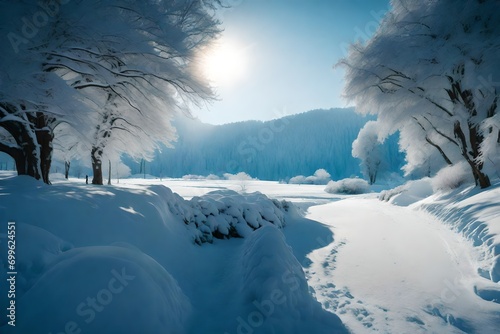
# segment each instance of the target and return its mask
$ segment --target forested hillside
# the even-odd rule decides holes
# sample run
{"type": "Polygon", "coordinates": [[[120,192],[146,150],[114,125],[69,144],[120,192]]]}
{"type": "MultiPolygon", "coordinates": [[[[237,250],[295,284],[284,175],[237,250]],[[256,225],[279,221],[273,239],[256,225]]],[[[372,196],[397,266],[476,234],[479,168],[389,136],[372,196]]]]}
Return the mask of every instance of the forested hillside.
{"type": "MultiPolygon", "coordinates": [[[[165,148],[162,152],[157,154],[154,160],[146,165],[146,172],[152,175],[168,177],[179,177],[189,174],[202,175],[245,172],[254,177],[265,180],[283,180],[298,175],[312,175],[318,168],[325,168],[335,180],[352,176],[361,176],[359,160],[352,157],[352,143],[356,138],[359,131],[369,119],[354,113],[352,109],[331,109],[329,110],[315,110],[266,122],[256,121],[248,121],[215,126],[201,123],[197,120],[182,118],[175,122],[179,137],[173,148],[165,148]]],[[[404,161],[403,155],[398,151],[397,137],[387,139],[383,147],[385,166],[381,166],[382,169],[398,172],[404,161]]],[[[139,163],[129,161],[128,164],[133,174],[139,173],[141,169],[139,163]]]]}

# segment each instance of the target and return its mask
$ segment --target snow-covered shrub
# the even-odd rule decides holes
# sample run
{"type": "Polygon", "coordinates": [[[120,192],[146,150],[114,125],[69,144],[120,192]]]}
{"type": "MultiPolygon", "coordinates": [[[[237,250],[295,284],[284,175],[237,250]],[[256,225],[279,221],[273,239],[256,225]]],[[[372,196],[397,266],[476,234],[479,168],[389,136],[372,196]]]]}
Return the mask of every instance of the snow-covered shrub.
{"type": "Polygon", "coordinates": [[[340,194],[361,194],[370,192],[370,187],[369,183],[365,180],[357,178],[349,178],[338,181],[330,181],[325,189],[325,191],[329,193],[340,194]]]}
{"type": "Polygon", "coordinates": [[[284,201],[272,200],[260,193],[240,194],[231,190],[221,190],[208,193],[200,197],[194,197],[190,200],[186,201],[176,194],[172,194],[176,199],[168,199],[169,210],[187,225],[193,236],[194,241],[198,244],[212,242],[214,238],[221,239],[235,237],[245,237],[262,226],[271,225],[281,228],[285,226],[285,213],[289,210],[291,203],[284,201]]]}
{"type": "Polygon", "coordinates": [[[217,175],[211,174],[207,176],[199,175],[188,174],[188,175],[181,176],[183,180],[220,180],[220,179],[217,175]]]}
{"type": "Polygon", "coordinates": [[[250,175],[244,172],[240,172],[236,174],[224,173],[223,175],[226,180],[232,180],[243,181],[254,180],[250,175]]]}
{"type": "Polygon", "coordinates": [[[464,184],[474,183],[474,179],[470,171],[470,167],[465,163],[461,163],[446,167],[440,170],[432,180],[432,186],[435,192],[440,190],[445,191],[453,190],[457,188],[464,184]]]}
{"type": "Polygon", "coordinates": [[[387,201],[393,204],[401,206],[407,206],[423,199],[432,195],[434,192],[431,179],[427,178],[422,179],[408,182],[402,185],[390,190],[382,191],[379,196],[379,199],[383,201],[387,201]]]}
{"type": "Polygon", "coordinates": [[[331,175],[324,169],[319,169],[315,171],[314,175],[305,177],[306,176],[300,175],[291,178],[289,181],[290,184],[311,184],[324,185],[328,183],[331,179],[331,175]]]}
{"type": "Polygon", "coordinates": [[[290,178],[289,182],[287,183],[292,184],[306,184],[306,177],[303,175],[297,175],[297,176],[290,178]]]}

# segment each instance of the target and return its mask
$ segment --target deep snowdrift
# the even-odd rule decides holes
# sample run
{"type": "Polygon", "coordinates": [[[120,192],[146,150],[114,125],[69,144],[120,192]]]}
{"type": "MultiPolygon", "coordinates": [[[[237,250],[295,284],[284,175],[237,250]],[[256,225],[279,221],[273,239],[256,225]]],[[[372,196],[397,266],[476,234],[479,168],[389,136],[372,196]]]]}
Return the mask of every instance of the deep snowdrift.
{"type": "MultiPolygon", "coordinates": [[[[345,333],[345,329],[337,316],[324,310],[310,295],[302,268],[278,229],[286,224],[301,224],[302,219],[291,207],[290,203],[271,200],[259,193],[239,194],[233,191],[218,191],[186,201],[162,185],[113,187],[100,187],[63,182],[48,186],[26,177],[0,179],[0,221],[16,221],[17,237],[16,327],[8,326],[6,316],[0,319],[0,332],[5,333],[57,333],[61,332],[106,333],[301,333],[311,330],[316,333],[345,333]]],[[[0,279],[6,282],[7,264],[2,255],[0,279]]],[[[7,295],[6,284],[1,284],[0,295],[7,295]]],[[[6,309],[8,300],[1,298],[0,308],[6,309]]],[[[2,242],[0,251],[6,255],[6,242],[2,242]]],[[[3,228],[0,237],[5,241],[7,231],[3,228]]]]}

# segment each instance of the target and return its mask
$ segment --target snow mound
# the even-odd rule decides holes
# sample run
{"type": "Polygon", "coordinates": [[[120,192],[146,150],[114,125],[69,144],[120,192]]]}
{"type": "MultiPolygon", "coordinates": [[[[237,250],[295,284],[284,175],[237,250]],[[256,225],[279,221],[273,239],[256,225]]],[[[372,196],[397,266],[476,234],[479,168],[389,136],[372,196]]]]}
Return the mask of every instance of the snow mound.
{"type": "Polygon", "coordinates": [[[170,274],[154,260],[143,253],[126,248],[109,246],[74,248],[62,254],[27,293],[19,300],[18,313],[31,321],[18,321],[16,327],[10,327],[5,330],[14,329],[13,333],[49,333],[70,332],[101,333],[184,333],[185,323],[191,311],[191,304],[170,274]]]}
{"type": "Polygon", "coordinates": [[[258,192],[250,194],[240,194],[231,190],[222,190],[212,192],[200,197],[194,197],[189,201],[185,201],[181,198],[175,203],[169,200],[170,211],[176,215],[181,217],[192,233],[195,242],[199,244],[206,242],[212,242],[214,238],[221,239],[233,237],[247,237],[252,232],[260,227],[272,224],[280,228],[285,227],[285,214],[291,204],[285,201],[271,200],[266,196],[258,192]]]}
{"type": "Polygon", "coordinates": [[[338,181],[330,181],[325,189],[326,192],[336,194],[361,194],[370,192],[370,187],[369,183],[365,180],[357,178],[348,178],[338,181]]]}
{"type": "Polygon", "coordinates": [[[241,265],[242,279],[240,296],[244,305],[249,305],[244,314],[240,314],[237,319],[238,324],[237,333],[262,333],[347,333],[347,331],[337,316],[324,310],[319,303],[309,294],[307,281],[301,266],[286,243],[283,235],[275,226],[265,226],[254,233],[245,241],[240,257],[242,260],[241,265]]]}
{"type": "Polygon", "coordinates": [[[430,196],[434,193],[433,187],[431,179],[427,178],[422,178],[424,179],[414,181],[410,181],[402,185],[390,190],[386,190],[381,192],[379,196],[380,200],[389,202],[395,205],[402,206],[408,206],[430,196]]]}
{"type": "MultiPolygon", "coordinates": [[[[16,293],[17,297],[21,297],[32,285],[38,278],[40,274],[44,272],[50,263],[56,259],[59,255],[73,247],[71,244],[62,240],[51,233],[41,228],[23,223],[16,223],[16,232],[17,236],[16,241],[19,246],[16,249],[16,265],[18,270],[18,274],[16,280],[16,293]]],[[[6,245],[6,234],[0,234],[0,244],[6,245]]],[[[7,263],[2,262],[7,257],[0,257],[0,268],[7,268],[7,263]]],[[[6,307],[7,299],[2,299],[0,307],[6,307]]],[[[3,289],[7,287],[4,284],[0,290],[3,296],[7,294],[3,289]]],[[[4,282],[5,274],[3,271],[0,277],[4,282]]]]}

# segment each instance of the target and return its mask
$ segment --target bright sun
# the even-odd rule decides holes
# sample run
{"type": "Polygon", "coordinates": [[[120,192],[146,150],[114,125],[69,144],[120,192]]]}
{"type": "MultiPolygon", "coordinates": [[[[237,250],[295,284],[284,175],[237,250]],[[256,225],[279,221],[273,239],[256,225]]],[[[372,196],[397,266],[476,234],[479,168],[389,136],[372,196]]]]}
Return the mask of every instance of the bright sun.
{"type": "Polygon", "coordinates": [[[234,84],[245,76],[247,65],[247,48],[237,44],[237,43],[222,38],[210,49],[204,58],[204,71],[209,80],[216,86],[224,86],[234,84]]]}

